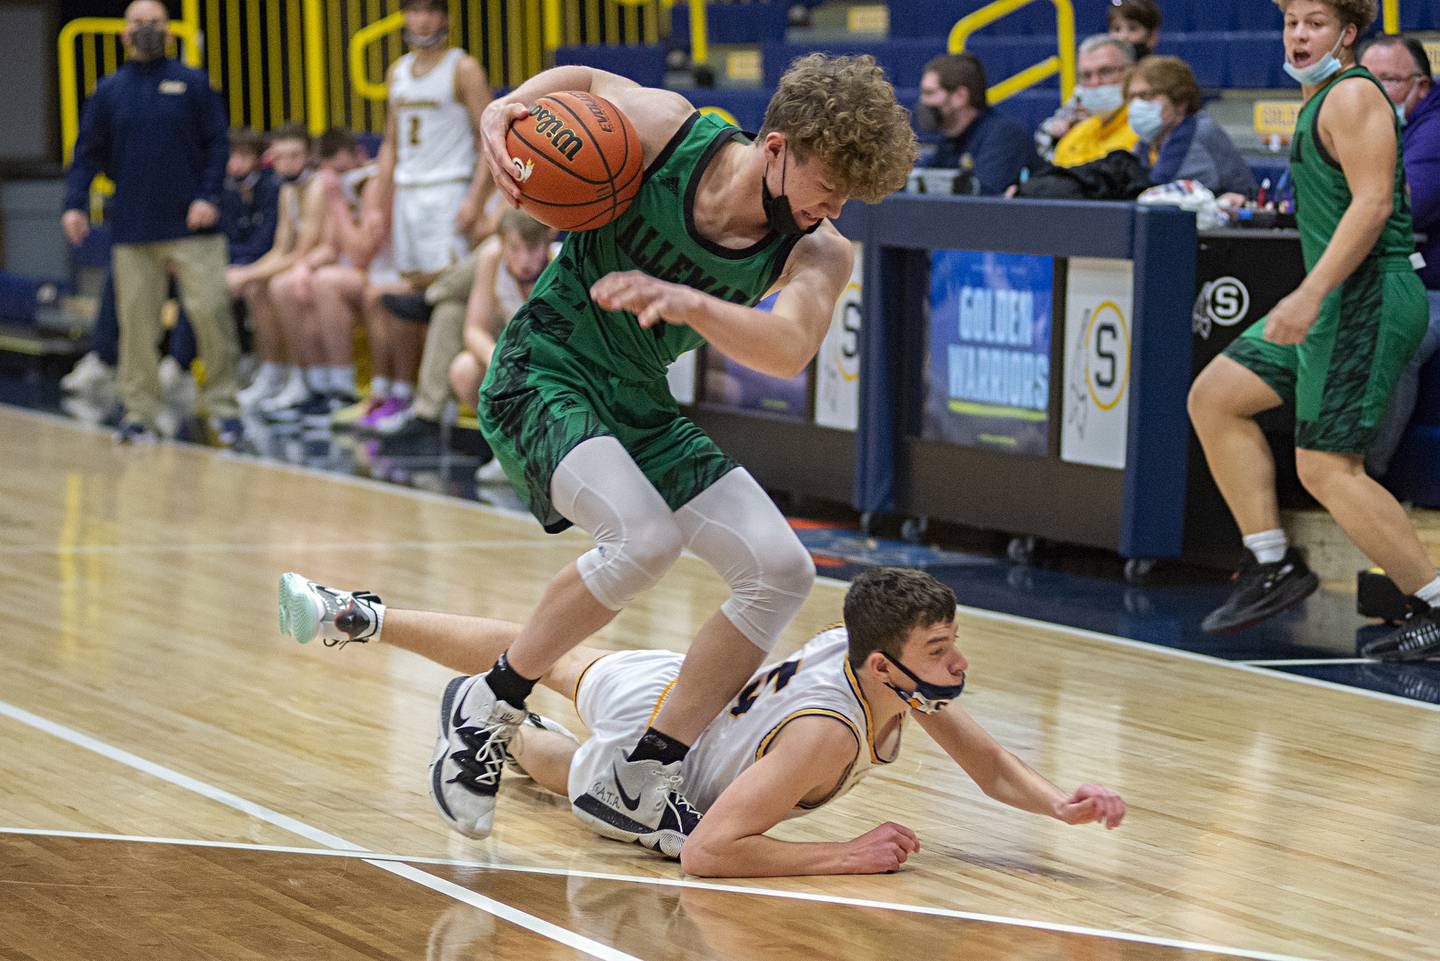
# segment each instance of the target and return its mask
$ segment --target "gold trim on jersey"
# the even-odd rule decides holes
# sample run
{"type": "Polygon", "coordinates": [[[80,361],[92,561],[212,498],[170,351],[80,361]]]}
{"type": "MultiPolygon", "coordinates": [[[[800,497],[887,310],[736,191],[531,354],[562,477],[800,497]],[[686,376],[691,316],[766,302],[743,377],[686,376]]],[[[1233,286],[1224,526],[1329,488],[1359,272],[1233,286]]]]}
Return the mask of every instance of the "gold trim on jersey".
{"type": "Polygon", "coordinates": [[[874,744],[874,726],[872,710],[855,675],[847,657],[842,663],[846,679],[864,714],[866,725],[866,735],[865,742],[870,754],[872,763],[880,764],[887,763],[879,757],[874,744]]]}
{"type": "Polygon", "coordinates": [[[774,726],[770,730],[760,741],[756,751],[756,760],[761,759],[768,751],[773,740],[788,723],[802,716],[825,716],[841,721],[856,739],[858,749],[862,742],[861,734],[853,721],[842,713],[829,708],[805,708],[793,712],[786,716],[774,726]]]}
{"type": "Polygon", "coordinates": [[[666,699],[677,682],[679,678],[678,676],[666,685],[659,696],[646,724],[647,728],[652,726],[661,709],[666,699]]]}
{"type": "Polygon", "coordinates": [[[590,671],[599,661],[612,654],[621,652],[608,652],[593,659],[581,670],[577,676],[571,692],[571,699],[578,707],[578,697],[580,686],[582,682],[590,671]]]}

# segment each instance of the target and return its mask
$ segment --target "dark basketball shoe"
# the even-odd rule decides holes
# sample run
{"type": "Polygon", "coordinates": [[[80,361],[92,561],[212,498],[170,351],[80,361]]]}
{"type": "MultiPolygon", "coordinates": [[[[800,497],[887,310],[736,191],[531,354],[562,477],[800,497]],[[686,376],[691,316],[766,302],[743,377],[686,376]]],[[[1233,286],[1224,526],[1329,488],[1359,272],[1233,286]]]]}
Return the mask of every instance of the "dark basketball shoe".
{"type": "Polygon", "coordinates": [[[1387,661],[1418,661],[1440,656],[1440,609],[1433,608],[1424,601],[1414,596],[1407,598],[1405,619],[1395,631],[1363,646],[1360,652],[1363,656],[1376,658],[1387,661]]]}
{"type": "Polygon", "coordinates": [[[1253,625],[1300,603],[1318,588],[1318,578],[1308,567],[1299,551],[1292,546],[1279,562],[1260,563],[1247,550],[1247,557],[1233,579],[1235,587],[1226,602],[1207,616],[1201,626],[1206,633],[1217,634],[1233,632],[1253,625]]]}
{"type": "Polygon", "coordinates": [[[320,636],[326,646],[342,646],[351,642],[365,642],[379,632],[382,619],[379,606],[382,602],[378,596],[367,591],[349,592],[330,588],[311,581],[296,573],[288,572],[281,576],[279,583],[279,624],[281,632],[304,644],[320,636]]]}
{"type": "Polygon", "coordinates": [[[527,712],[497,698],[483,675],[454,678],[447,687],[441,706],[439,734],[430,766],[430,793],[443,819],[457,832],[473,838],[484,838],[490,833],[502,770],[507,760],[507,746],[519,725],[526,720],[527,712]]]}
{"type": "Polygon", "coordinates": [[[681,794],[681,762],[663,764],[657,760],[628,761],[624,749],[619,749],[611,765],[597,776],[586,793],[572,802],[572,809],[577,817],[602,836],[639,844],[671,858],[678,858],[685,839],[699,823],[701,815],[681,794]]]}

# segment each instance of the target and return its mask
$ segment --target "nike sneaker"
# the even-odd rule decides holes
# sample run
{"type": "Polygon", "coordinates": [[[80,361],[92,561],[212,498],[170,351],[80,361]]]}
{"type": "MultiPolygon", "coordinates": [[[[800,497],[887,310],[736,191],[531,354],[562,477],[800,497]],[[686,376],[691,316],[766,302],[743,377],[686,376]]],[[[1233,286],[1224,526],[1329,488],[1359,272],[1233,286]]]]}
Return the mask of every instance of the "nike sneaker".
{"type": "Polygon", "coordinates": [[[1317,590],[1319,581],[1296,548],[1290,547],[1280,561],[1260,564],[1249,551],[1239,571],[1233,576],[1234,588],[1226,602],[1207,616],[1201,626],[1206,633],[1223,634],[1246,628],[1297,605],[1317,590]]]}
{"type": "Polygon", "coordinates": [[[681,762],[666,764],[654,760],[628,761],[624,749],[618,749],[610,768],[599,775],[584,794],[572,801],[572,809],[577,818],[603,836],[640,845],[677,859],[685,839],[699,823],[701,815],[681,794],[681,762]]]}
{"type": "Polygon", "coordinates": [[[340,646],[353,642],[365,642],[379,634],[383,621],[383,604],[378,596],[368,591],[349,592],[330,588],[307,579],[297,573],[287,572],[281,576],[279,583],[279,630],[305,645],[319,636],[327,647],[340,646]]]}
{"type": "Polygon", "coordinates": [[[1416,661],[1440,657],[1440,609],[1434,608],[1419,598],[1411,596],[1407,600],[1405,617],[1397,630],[1362,647],[1360,653],[1365,656],[1387,661],[1416,661]]]}
{"type": "Polygon", "coordinates": [[[439,812],[448,825],[465,836],[478,839],[488,836],[492,827],[497,794],[503,767],[507,759],[507,744],[527,717],[527,712],[497,698],[482,674],[455,678],[448,684],[441,704],[439,734],[429,770],[429,790],[439,812]]]}

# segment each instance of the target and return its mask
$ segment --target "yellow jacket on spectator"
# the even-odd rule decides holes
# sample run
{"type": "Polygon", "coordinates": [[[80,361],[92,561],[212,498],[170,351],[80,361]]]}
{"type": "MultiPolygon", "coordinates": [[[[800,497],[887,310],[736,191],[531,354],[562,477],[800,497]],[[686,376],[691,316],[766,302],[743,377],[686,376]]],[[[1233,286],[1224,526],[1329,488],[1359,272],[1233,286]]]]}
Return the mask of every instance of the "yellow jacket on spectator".
{"type": "Polygon", "coordinates": [[[1128,103],[1107,120],[1099,116],[1091,116],[1079,122],[1066,133],[1056,145],[1053,162],[1056,166],[1071,167],[1097,160],[1116,150],[1131,151],[1138,142],[1138,136],[1128,125],[1128,103]]]}

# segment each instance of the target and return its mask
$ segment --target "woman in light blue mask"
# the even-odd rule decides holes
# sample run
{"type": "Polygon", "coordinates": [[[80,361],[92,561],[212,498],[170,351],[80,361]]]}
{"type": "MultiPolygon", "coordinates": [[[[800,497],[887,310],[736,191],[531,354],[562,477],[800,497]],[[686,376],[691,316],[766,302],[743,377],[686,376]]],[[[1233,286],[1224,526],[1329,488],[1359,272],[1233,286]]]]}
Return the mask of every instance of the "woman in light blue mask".
{"type": "Polygon", "coordinates": [[[1159,184],[1185,179],[1197,181],[1216,195],[1239,195],[1231,199],[1245,199],[1255,195],[1256,185],[1252,171],[1223,129],[1203,110],[1201,93],[1192,71],[1183,60],[1172,56],[1151,56],[1139,62],[1126,79],[1124,89],[1130,127],[1140,139],[1133,151],[1149,169],[1152,182],[1159,184]]]}

